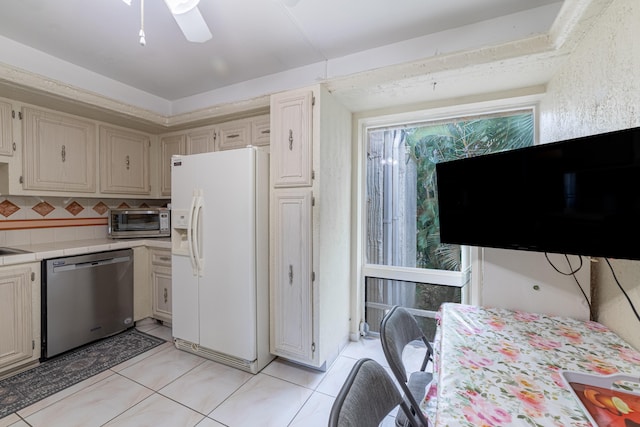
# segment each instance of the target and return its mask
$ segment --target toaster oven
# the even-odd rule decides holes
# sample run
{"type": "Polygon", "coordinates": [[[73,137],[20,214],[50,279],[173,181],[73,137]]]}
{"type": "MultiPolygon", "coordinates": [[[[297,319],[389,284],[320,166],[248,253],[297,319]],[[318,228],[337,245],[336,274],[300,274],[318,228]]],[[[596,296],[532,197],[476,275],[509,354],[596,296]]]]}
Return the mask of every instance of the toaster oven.
{"type": "Polygon", "coordinates": [[[152,237],[170,237],[170,210],[166,208],[118,208],[109,210],[108,227],[108,235],[112,238],[129,238],[152,237]]]}

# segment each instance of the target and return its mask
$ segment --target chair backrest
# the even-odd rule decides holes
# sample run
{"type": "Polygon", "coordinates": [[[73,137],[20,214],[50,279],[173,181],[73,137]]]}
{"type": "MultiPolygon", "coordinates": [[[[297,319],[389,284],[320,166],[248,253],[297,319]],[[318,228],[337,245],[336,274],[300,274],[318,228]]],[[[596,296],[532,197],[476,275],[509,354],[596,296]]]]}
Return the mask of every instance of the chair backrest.
{"type": "Polygon", "coordinates": [[[385,357],[394,375],[398,381],[403,391],[414,418],[423,425],[427,427],[427,419],[421,411],[418,401],[420,397],[416,398],[409,388],[406,368],[402,358],[403,351],[407,344],[413,341],[422,340],[426,347],[425,355],[420,370],[425,371],[428,361],[432,359],[433,349],[411,313],[406,309],[395,305],[385,316],[381,322],[380,329],[380,337],[385,357]]]}
{"type": "Polygon", "coordinates": [[[380,332],[380,337],[385,357],[389,363],[391,369],[398,380],[403,383],[407,383],[407,372],[402,357],[403,351],[407,344],[413,341],[420,340],[425,344],[427,350],[420,370],[424,370],[433,353],[432,348],[426,337],[409,311],[402,307],[398,306],[394,306],[385,316],[381,321],[380,332]]]}
{"type": "Polygon", "coordinates": [[[352,369],[335,400],[330,413],[328,427],[368,427],[377,426],[399,404],[409,417],[410,411],[395,384],[383,367],[373,360],[365,358],[359,360],[352,369]]]}

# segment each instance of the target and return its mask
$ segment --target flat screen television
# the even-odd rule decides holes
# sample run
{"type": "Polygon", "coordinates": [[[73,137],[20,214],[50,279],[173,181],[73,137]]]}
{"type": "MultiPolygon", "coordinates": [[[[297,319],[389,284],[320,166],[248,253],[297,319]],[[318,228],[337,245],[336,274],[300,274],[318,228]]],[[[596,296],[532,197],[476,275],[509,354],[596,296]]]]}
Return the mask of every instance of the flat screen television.
{"type": "Polygon", "coordinates": [[[476,246],[640,260],[640,127],[470,158],[445,162],[436,165],[441,242],[476,246]]]}

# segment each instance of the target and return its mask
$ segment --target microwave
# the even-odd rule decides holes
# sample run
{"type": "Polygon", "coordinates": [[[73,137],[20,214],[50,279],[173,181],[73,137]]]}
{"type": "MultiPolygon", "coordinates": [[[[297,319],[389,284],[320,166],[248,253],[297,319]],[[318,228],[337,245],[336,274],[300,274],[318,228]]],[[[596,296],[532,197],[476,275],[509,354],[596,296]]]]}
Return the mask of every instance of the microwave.
{"type": "Polygon", "coordinates": [[[130,238],[153,237],[170,237],[170,210],[166,208],[119,208],[109,210],[108,221],[108,235],[112,238],[130,238]]]}

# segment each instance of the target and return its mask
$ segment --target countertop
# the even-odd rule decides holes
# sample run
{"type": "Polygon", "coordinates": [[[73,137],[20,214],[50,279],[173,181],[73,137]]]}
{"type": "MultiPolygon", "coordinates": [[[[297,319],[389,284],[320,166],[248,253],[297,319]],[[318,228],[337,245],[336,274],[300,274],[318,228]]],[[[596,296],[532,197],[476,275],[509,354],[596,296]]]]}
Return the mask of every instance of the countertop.
{"type": "Polygon", "coordinates": [[[123,249],[144,246],[151,248],[166,249],[171,249],[171,238],[124,239],[115,239],[105,238],[103,239],[78,240],[26,245],[15,245],[9,247],[28,251],[31,253],[0,256],[0,265],[10,265],[41,261],[46,259],[112,250],[123,249]]]}

